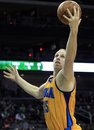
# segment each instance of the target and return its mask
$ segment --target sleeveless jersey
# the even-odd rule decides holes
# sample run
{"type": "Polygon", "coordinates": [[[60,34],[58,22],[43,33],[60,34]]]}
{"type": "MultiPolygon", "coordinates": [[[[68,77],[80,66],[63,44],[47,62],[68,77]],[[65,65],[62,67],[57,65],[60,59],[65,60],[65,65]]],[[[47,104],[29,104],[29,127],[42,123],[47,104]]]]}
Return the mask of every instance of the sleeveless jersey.
{"type": "Polygon", "coordinates": [[[76,120],[74,116],[75,104],[76,87],[75,86],[72,92],[64,92],[60,91],[56,85],[54,78],[49,78],[44,88],[44,93],[43,104],[45,120],[47,125],[48,130],[82,130],[80,126],[76,124],[76,120]]]}

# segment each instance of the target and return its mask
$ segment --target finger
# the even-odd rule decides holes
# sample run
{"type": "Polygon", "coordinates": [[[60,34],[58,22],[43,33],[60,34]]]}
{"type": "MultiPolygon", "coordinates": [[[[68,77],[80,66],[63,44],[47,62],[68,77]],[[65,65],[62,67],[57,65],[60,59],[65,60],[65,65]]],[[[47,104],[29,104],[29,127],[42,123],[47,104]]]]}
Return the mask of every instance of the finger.
{"type": "Polygon", "coordinates": [[[17,74],[18,72],[16,65],[15,67],[14,65],[14,70],[17,74]]]}
{"type": "Polygon", "coordinates": [[[8,76],[10,76],[10,73],[9,73],[5,71],[3,71],[4,74],[8,76]]]}
{"type": "Polygon", "coordinates": [[[7,69],[11,74],[12,70],[10,68],[6,67],[6,71],[7,69]]]}
{"type": "Polygon", "coordinates": [[[79,22],[80,25],[82,19],[80,19],[79,22]]]}
{"type": "Polygon", "coordinates": [[[70,21],[70,18],[65,15],[62,16],[67,20],[70,21]]]}
{"type": "Polygon", "coordinates": [[[67,11],[68,13],[70,18],[72,18],[72,15],[69,9],[67,7],[67,11]]]}
{"type": "Polygon", "coordinates": [[[3,75],[4,77],[10,79],[10,77],[6,75],[3,75]]]}
{"type": "Polygon", "coordinates": [[[14,69],[17,70],[17,68],[18,67],[14,66],[14,69]]]}
{"type": "Polygon", "coordinates": [[[80,19],[80,11],[78,6],[77,11],[77,15],[80,19]]]}
{"type": "Polygon", "coordinates": [[[75,5],[73,8],[74,12],[74,16],[77,16],[77,13],[75,5]]]}
{"type": "Polygon", "coordinates": [[[12,68],[10,69],[14,71],[14,67],[13,66],[9,64],[9,67],[12,68]]]}

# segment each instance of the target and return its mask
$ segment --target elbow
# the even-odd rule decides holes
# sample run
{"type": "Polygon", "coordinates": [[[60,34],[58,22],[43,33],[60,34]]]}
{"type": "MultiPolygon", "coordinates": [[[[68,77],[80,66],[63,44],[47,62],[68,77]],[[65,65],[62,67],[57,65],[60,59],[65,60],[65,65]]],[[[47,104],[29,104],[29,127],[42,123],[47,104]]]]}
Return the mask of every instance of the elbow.
{"type": "Polygon", "coordinates": [[[36,99],[42,99],[43,98],[43,94],[39,88],[38,89],[36,93],[36,99]]]}

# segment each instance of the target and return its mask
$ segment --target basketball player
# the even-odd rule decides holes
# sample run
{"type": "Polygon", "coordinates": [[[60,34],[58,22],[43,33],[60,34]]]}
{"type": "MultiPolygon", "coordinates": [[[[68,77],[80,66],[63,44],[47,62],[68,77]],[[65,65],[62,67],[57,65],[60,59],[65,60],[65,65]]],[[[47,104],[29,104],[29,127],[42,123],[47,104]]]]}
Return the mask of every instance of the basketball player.
{"type": "Polygon", "coordinates": [[[7,67],[7,71],[4,71],[4,77],[5,77],[12,80],[18,84],[21,88],[29,94],[33,96],[38,99],[43,99],[43,104],[45,120],[47,125],[48,130],[81,130],[81,128],[78,124],[77,126],[76,120],[74,116],[75,106],[76,98],[75,100],[76,90],[76,83],[74,74],[73,69],[73,62],[74,62],[77,50],[77,40],[78,30],[81,20],[80,18],[79,20],[79,8],[77,11],[75,7],[74,8],[74,14],[72,15],[68,8],[67,10],[70,17],[70,18],[64,15],[64,16],[69,22],[70,32],[66,47],[66,50],[62,49],[61,49],[58,51],[56,53],[53,60],[53,66],[54,68],[53,75],[48,78],[46,82],[39,87],[33,85],[24,80],[19,74],[16,68],[17,67],[9,66],[11,67],[7,67]]]}

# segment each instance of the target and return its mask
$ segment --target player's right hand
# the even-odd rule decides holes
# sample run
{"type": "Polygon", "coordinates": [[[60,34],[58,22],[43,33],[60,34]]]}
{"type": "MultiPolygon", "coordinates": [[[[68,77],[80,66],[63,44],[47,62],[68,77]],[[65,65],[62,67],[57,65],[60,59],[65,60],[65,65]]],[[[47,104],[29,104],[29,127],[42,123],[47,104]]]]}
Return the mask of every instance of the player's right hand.
{"type": "Polygon", "coordinates": [[[3,76],[6,78],[11,79],[11,80],[16,82],[16,81],[19,76],[18,70],[17,70],[15,66],[8,65],[10,66],[8,67],[6,67],[6,71],[3,71],[4,76],[3,74],[3,76]]]}
{"type": "Polygon", "coordinates": [[[81,21],[80,14],[79,10],[80,12],[79,7],[77,10],[75,6],[74,5],[74,14],[71,13],[69,9],[67,9],[68,15],[69,13],[70,18],[64,15],[63,16],[68,20],[70,28],[76,30],[74,29],[78,29],[78,27],[80,24],[81,21]]]}

